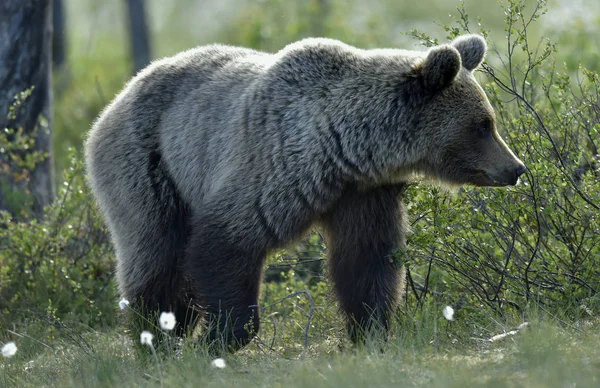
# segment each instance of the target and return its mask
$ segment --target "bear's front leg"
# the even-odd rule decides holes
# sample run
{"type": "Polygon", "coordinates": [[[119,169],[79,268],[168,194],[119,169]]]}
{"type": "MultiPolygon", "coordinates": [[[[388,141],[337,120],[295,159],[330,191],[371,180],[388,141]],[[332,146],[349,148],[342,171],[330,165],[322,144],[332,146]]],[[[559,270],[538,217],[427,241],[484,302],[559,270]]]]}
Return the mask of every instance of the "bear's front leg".
{"type": "Polygon", "coordinates": [[[226,217],[228,213],[223,208],[215,205],[195,214],[189,243],[186,254],[185,270],[191,281],[192,288],[191,292],[194,304],[205,313],[206,329],[204,336],[208,343],[210,352],[220,353],[224,350],[234,351],[248,344],[257,334],[259,327],[259,312],[258,301],[264,261],[266,254],[265,245],[257,234],[235,235],[236,226],[231,223],[242,222],[240,218],[232,219],[226,217]]]}
{"type": "Polygon", "coordinates": [[[329,269],[340,304],[347,316],[347,324],[350,337],[354,343],[363,343],[367,338],[386,339],[392,311],[400,296],[403,277],[392,258],[393,250],[404,246],[406,230],[405,221],[405,211],[401,197],[405,185],[396,185],[361,191],[355,188],[347,191],[332,210],[323,219],[329,255],[329,269]]]}

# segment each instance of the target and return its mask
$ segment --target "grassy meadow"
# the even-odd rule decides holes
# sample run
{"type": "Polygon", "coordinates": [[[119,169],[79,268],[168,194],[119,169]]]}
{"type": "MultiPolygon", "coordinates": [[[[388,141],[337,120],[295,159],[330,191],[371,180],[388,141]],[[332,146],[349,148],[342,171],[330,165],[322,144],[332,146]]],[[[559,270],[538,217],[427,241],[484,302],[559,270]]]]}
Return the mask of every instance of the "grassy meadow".
{"type": "Polygon", "coordinates": [[[59,194],[43,220],[22,222],[0,213],[0,347],[14,342],[17,353],[0,355],[0,387],[230,387],[234,386],[325,387],[600,387],[600,88],[600,4],[594,0],[467,0],[462,3],[452,0],[348,0],[207,0],[147,1],[154,59],[199,45],[217,42],[275,51],[300,38],[317,35],[336,38],[359,47],[391,47],[420,49],[434,41],[441,43],[466,31],[484,33],[490,46],[486,65],[477,74],[497,112],[500,133],[529,168],[520,186],[503,190],[466,188],[452,194],[421,184],[411,187],[406,196],[412,232],[407,252],[398,252],[397,263],[409,270],[405,292],[388,341],[354,349],[346,338],[343,322],[322,266],[327,249],[317,233],[269,258],[261,299],[262,323],[258,338],[240,352],[224,357],[225,367],[213,366],[214,360],[192,339],[186,339],[169,350],[154,351],[137,343],[140,333],[129,333],[113,279],[114,256],[105,227],[86,184],[81,161],[81,142],[98,114],[131,76],[125,4],[122,0],[89,1],[65,0],[67,12],[68,64],[65,71],[55,75],[54,116],[54,148],[59,194]],[[442,314],[447,305],[454,309],[453,317],[442,314]]]}
{"type": "MultiPolygon", "coordinates": [[[[43,349],[26,338],[21,339],[23,346],[13,358],[1,362],[0,385],[7,387],[148,387],[221,387],[244,386],[301,387],[472,387],[596,387],[600,382],[600,339],[598,322],[589,322],[581,326],[563,326],[555,321],[538,318],[515,334],[490,342],[494,335],[509,332],[517,327],[491,319],[486,327],[472,327],[461,319],[446,322],[440,311],[439,316],[419,317],[408,331],[399,329],[382,353],[376,348],[352,349],[339,336],[331,335],[325,340],[310,342],[307,349],[292,355],[285,348],[288,344],[276,344],[271,350],[263,332],[257,341],[241,352],[224,358],[225,368],[211,366],[212,359],[201,350],[185,343],[177,354],[158,354],[157,358],[147,355],[137,358],[130,340],[119,330],[85,332],[78,338],[62,339],[43,349]]],[[[301,336],[295,341],[302,342],[301,336]]]]}

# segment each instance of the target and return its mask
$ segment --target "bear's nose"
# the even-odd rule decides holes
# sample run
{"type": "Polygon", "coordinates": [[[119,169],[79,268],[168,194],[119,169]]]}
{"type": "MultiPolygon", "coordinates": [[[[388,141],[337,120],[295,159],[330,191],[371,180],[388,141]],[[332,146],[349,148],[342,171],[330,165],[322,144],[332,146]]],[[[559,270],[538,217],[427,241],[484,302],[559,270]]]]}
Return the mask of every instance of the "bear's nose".
{"type": "Polygon", "coordinates": [[[515,173],[516,172],[517,177],[521,176],[526,170],[526,169],[525,165],[521,165],[516,169],[515,173]]]}

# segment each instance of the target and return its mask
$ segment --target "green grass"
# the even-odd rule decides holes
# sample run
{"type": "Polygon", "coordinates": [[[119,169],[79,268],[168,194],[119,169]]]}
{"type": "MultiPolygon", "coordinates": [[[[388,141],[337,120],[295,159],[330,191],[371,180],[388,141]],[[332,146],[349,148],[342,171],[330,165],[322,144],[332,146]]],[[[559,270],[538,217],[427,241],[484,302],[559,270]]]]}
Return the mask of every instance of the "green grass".
{"type": "Polygon", "coordinates": [[[448,322],[439,318],[430,315],[416,319],[406,332],[399,330],[382,353],[368,348],[357,350],[348,345],[335,329],[330,336],[311,342],[307,351],[286,355],[286,347],[296,347],[301,343],[276,344],[273,350],[267,350],[265,333],[261,333],[261,338],[242,351],[226,357],[227,368],[217,370],[210,365],[211,360],[205,353],[188,342],[184,343],[180,354],[159,354],[159,361],[151,356],[137,357],[131,342],[121,329],[105,332],[90,332],[77,340],[60,339],[49,349],[27,338],[15,338],[22,347],[14,358],[0,360],[0,387],[58,386],[63,387],[157,386],[172,387],[217,387],[248,386],[313,387],[411,386],[448,387],[482,386],[489,387],[592,387],[600,384],[600,336],[597,322],[588,322],[577,327],[568,327],[543,319],[537,319],[515,335],[493,343],[486,340],[494,334],[502,333],[503,329],[496,322],[486,329],[460,321],[448,322]],[[497,333],[482,332],[496,326],[497,333]]]}

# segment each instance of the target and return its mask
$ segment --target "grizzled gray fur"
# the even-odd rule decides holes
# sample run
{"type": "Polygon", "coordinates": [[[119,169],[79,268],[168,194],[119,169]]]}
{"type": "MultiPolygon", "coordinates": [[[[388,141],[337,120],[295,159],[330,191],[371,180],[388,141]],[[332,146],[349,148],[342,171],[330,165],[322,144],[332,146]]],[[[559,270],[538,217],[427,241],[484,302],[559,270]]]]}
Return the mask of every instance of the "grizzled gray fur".
{"type": "Polygon", "coordinates": [[[308,39],[289,45],[276,54],[220,45],[203,46],[154,63],[133,78],[96,121],[86,142],[86,162],[89,180],[112,235],[117,255],[117,275],[120,292],[138,309],[142,302],[150,309],[175,312],[180,335],[195,325],[200,313],[211,323],[207,338],[224,340],[234,350],[250,342],[259,327],[258,297],[265,256],[274,249],[286,246],[313,226],[320,226],[327,240],[330,274],[353,341],[360,342],[366,333],[385,333],[391,312],[400,295],[401,274],[389,258],[393,250],[405,246],[406,214],[400,197],[407,182],[417,176],[453,185],[503,186],[515,184],[525,168],[497,134],[493,109],[471,72],[482,63],[487,46],[482,38],[473,34],[423,52],[391,49],[361,50],[331,39],[308,39]]]}

